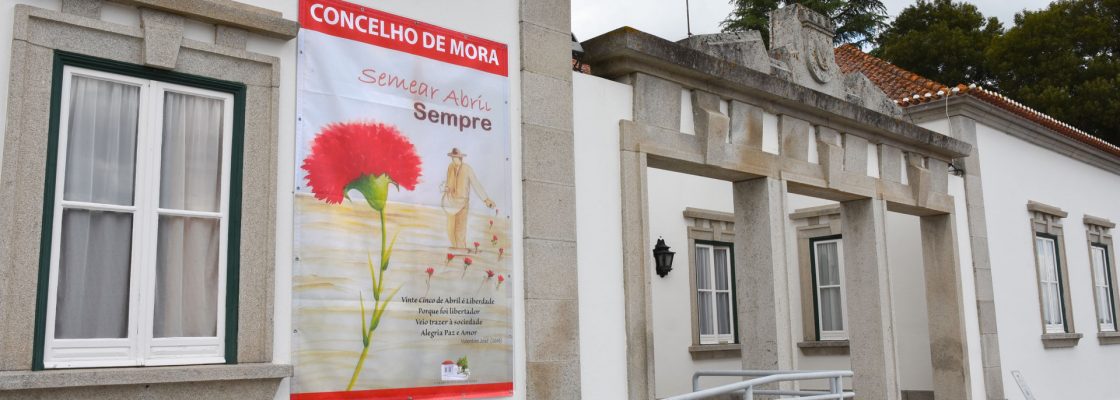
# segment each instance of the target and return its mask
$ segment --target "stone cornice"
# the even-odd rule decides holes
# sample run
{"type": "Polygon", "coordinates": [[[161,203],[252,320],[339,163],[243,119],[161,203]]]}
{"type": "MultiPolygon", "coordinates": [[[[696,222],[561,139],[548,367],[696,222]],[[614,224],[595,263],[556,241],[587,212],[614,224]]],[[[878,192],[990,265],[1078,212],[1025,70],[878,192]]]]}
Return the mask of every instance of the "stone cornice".
{"type": "Polygon", "coordinates": [[[291,39],[295,37],[300,26],[296,21],[285,19],[280,12],[245,4],[230,0],[114,0],[120,3],[164,11],[207,22],[224,25],[233,26],[264,35],[284,39],[291,39]]]}
{"type": "Polygon", "coordinates": [[[969,144],[835,97],[812,90],[789,81],[756,71],[748,68],[625,26],[584,42],[584,61],[594,66],[595,75],[613,79],[640,72],[696,87],[717,88],[738,92],[769,101],[782,108],[813,116],[840,129],[846,128],[875,135],[910,146],[946,160],[965,156],[972,151],[969,144]]]}

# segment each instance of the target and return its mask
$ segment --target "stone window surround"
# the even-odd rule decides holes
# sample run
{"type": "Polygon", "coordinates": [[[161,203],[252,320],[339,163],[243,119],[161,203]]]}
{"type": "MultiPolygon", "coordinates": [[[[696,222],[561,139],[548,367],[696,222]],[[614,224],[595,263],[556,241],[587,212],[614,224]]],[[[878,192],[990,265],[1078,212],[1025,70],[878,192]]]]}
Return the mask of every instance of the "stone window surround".
{"type": "MultiPolygon", "coordinates": [[[[690,256],[697,242],[716,242],[725,244],[729,247],[733,247],[734,241],[734,215],[730,213],[692,208],[686,208],[683,213],[684,219],[689,220],[688,229],[688,247],[690,256]]],[[[737,358],[742,353],[738,338],[737,318],[734,308],[735,303],[734,278],[731,279],[732,289],[732,329],[736,336],[736,343],[718,344],[700,344],[698,323],[699,317],[696,301],[696,284],[695,280],[696,272],[695,257],[689,256],[688,261],[689,268],[691,343],[688,349],[693,359],[737,358]]],[[[732,255],[732,264],[734,259],[732,255]]]]}
{"type": "Polygon", "coordinates": [[[804,355],[849,355],[849,340],[819,340],[816,321],[816,303],[813,296],[814,290],[812,272],[812,261],[809,249],[814,239],[829,237],[839,237],[841,233],[840,204],[822,206],[799,209],[789,215],[792,221],[805,220],[808,225],[796,227],[797,237],[797,256],[800,287],[802,329],[802,341],[796,345],[804,355]]]}
{"type": "MultiPolygon", "coordinates": [[[[1116,303],[1118,299],[1117,290],[1117,269],[1115,264],[1114,247],[1110,230],[1116,226],[1113,222],[1105,218],[1097,217],[1086,214],[1082,217],[1086,228],[1087,243],[1090,257],[1093,246],[1105,247],[1106,267],[1110,276],[1110,284],[1114,321],[1114,325],[1118,325],[1115,320],[1116,314],[1116,303]]],[[[1098,325],[1098,340],[1101,345],[1120,344],[1120,329],[1113,331],[1099,331],[1098,325]]],[[[1098,303],[1094,286],[1093,299],[1098,310],[1102,305],[1098,303]]],[[[1095,283],[1096,269],[1090,268],[1095,283]]]]}
{"type": "MultiPolygon", "coordinates": [[[[292,376],[291,366],[272,364],[272,316],[275,233],[277,142],[280,59],[244,50],[249,31],[286,39],[293,38],[299,26],[293,21],[285,20],[277,13],[225,0],[207,0],[169,6],[158,0],[129,0],[124,3],[140,6],[141,27],[123,26],[100,20],[101,0],[63,0],[61,12],[16,4],[11,62],[9,118],[6,130],[0,194],[11,201],[0,213],[0,275],[7,277],[0,285],[0,296],[8,306],[0,309],[0,391],[19,390],[8,394],[33,397],[47,393],[27,389],[51,389],[99,386],[108,393],[115,387],[191,381],[233,381],[256,385],[266,382],[274,389],[280,378],[292,376]],[[260,193],[252,207],[242,207],[240,276],[239,288],[237,365],[223,365],[32,371],[33,345],[42,218],[53,61],[56,50],[243,84],[246,88],[246,98],[242,193],[260,193]],[[214,45],[181,37],[185,17],[217,24],[214,45]]],[[[169,389],[152,386],[150,394],[169,389]]],[[[97,390],[82,393],[96,396],[97,390]]]]}
{"type": "Polygon", "coordinates": [[[1069,265],[1061,220],[1068,216],[1068,212],[1057,207],[1034,201],[1028,201],[1027,208],[1031,216],[1031,225],[1032,231],[1031,240],[1033,252],[1032,256],[1035,260],[1036,285],[1038,285],[1039,314],[1042,331],[1041,339],[1045,348],[1062,348],[1076,346],[1083,335],[1077,332],[1074,323],[1068,272],[1069,265]],[[1044,235],[1054,238],[1057,246],[1061,295],[1063,317],[1066,333],[1046,333],[1042,304],[1043,298],[1042,286],[1037,283],[1041,280],[1038,262],[1036,240],[1039,235],[1044,235]]]}

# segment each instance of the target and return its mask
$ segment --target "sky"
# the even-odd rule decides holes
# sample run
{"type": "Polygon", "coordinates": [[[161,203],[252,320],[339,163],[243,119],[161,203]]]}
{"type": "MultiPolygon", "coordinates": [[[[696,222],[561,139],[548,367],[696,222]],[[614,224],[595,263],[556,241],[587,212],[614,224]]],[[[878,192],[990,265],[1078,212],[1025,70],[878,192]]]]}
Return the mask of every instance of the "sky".
{"type": "MultiPolygon", "coordinates": [[[[675,41],[687,37],[685,10],[685,0],[572,0],[572,31],[581,42],[622,26],[628,26],[667,39],[675,41]]],[[[692,34],[716,33],[720,30],[719,25],[733,9],[728,0],[689,0],[692,34]]],[[[1036,10],[1045,8],[1052,0],[971,0],[986,17],[995,16],[1002,22],[1005,28],[1012,26],[1014,14],[1024,9],[1036,10]]],[[[913,4],[915,0],[883,0],[891,19],[907,6],[913,4]]]]}

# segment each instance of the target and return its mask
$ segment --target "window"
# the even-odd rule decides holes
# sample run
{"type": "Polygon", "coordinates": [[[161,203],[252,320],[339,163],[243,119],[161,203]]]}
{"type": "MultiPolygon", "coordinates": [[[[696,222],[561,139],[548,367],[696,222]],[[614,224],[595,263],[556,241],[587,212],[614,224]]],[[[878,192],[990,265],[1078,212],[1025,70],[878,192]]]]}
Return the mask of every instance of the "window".
{"type": "Polygon", "coordinates": [[[696,243],[694,247],[696,296],[699,334],[699,344],[735,343],[732,283],[731,248],[727,245],[696,243]]]}
{"type": "Polygon", "coordinates": [[[233,94],[67,66],[62,71],[55,188],[50,231],[49,282],[43,336],[43,366],[49,368],[225,363],[227,264],[233,119],[233,94]]]}
{"type": "Polygon", "coordinates": [[[1027,209],[1031,216],[1032,236],[1034,249],[1038,289],[1039,309],[1043,331],[1041,338],[1045,348],[1066,348],[1076,346],[1083,335],[1076,332],[1070,296],[1070,281],[1067,266],[1066,250],[1063,225],[1069,213],[1058,207],[1028,200],[1027,209]]]}
{"type": "Polygon", "coordinates": [[[842,242],[840,238],[830,237],[810,241],[813,284],[813,292],[818,340],[847,340],[845,304],[845,298],[842,242]]]}
{"type": "Polygon", "coordinates": [[[1045,236],[1040,234],[1035,236],[1036,257],[1039,270],[1039,278],[1041,294],[1042,312],[1046,333],[1066,333],[1062,286],[1062,280],[1057,241],[1054,237],[1045,236]]]}
{"type": "Polygon", "coordinates": [[[1107,247],[1099,244],[1094,244],[1090,246],[1094,281],[1094,296],[1096,297],[1097,311],[1097,320],[1100,331],[1116,331],[1115,314],[1115,307],[1113,299],[1112,279],[1107,247]]]}

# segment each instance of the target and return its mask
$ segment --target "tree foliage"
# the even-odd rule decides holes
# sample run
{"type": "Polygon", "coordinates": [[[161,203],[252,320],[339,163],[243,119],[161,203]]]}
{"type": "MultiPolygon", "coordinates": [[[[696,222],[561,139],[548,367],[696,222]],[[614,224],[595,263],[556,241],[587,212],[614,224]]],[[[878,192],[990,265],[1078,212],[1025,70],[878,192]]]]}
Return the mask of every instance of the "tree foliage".
{"type": "Polygon", "coordinates": [[[878,47],[870,53],[894,64],[928,78],[949,85],[960,83],[979,83],[990,86],[993,82],[993,75],[985,58],[985,52],[994,39],[1002,34],[1002,24],[995,18],[985,18],[974,5],[950,0],[919,0],[914,4],[905,8],[880,35],[877,40],[878,47]]]}
{"type": "Polygon", "coordinates": [[[831,0],[730,0],[735,7],[727,18],[722,23],[724,32],[755,30],[760,31],[764,40],[769,44],[769,12],[789,4],[797,3],[828,16],[836,26],[836,34],[834,39],[835,43],[852,43],[860,46],[871,42],[885,25],[886,17],[886,9],[881,0],[854,0],[848,1],[831,0]]]}
{"type": "Polygon", "coordinates": [[[1045,10],[1024,12],[1016,15],[1015,26],[993,41],[985,53],[997,80],[997,89],[1008,96],[1113,143],[1120,143],[1120,62],[1117,58],[1120,47],[1120,0],[1061,0],[1053,3],[1045,10]]]}

